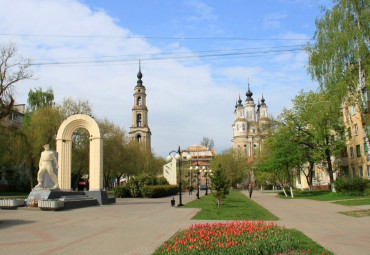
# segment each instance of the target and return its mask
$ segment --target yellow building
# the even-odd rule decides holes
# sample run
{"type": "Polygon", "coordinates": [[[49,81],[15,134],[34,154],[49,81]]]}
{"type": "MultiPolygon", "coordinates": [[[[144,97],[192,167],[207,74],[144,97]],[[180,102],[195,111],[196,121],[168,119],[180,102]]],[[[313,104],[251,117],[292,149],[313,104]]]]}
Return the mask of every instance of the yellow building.
{"type": "Polygon", "coordinates": [[[364,127],[362,123],[362,119],[360,111],[358,106],[353,104],[348,106],[343,107],[343,112],[344,120],[346,127],[346,149],[343,154],[342,163],[342,168],[345,175],[352,178],[358,177],[365,178],[370,178],[370,158],[368,152],[368,144],[366,140],[366,132],[364,127]]]}

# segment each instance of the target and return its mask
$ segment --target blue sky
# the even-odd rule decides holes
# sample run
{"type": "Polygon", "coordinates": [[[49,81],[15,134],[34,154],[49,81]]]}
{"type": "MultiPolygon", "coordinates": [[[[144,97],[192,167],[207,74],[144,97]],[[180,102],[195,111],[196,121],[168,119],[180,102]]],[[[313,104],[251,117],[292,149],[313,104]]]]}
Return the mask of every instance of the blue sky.
{"type": "Polygon", "coordinates": [[[194,0],[185,1],[165,0],[107,1],[97,0],[0,0],[0,43],[11,41],[16,43],[22,56],[33,58],[35,79],[18,84],[15,91],[17,103],[25,103],[29,89],[40,87],[44,88],[53,87],[57,103],[68,97],[89,100],[98,119],[107,118],[128,131],[131,124],[131,110],[133,103],[133,91],[137,79],[138,59],[142,59],[143,82],[147,89],[147,103],[149,110],[149,123],[152,133],[152,148],[157,155],[164,156],[179,145],[183,148],[199,143],[203,136],[213,138],[217,153],[231,147],[233,112],[236,98],[240,94],[244,102],[249,79],[255,102],[264,95],[270,114],[276,117],[284,107],[291,107],[291,100],[300,89],[315,89],[316,85],[306,72],[307,54],[299,49],[313,36],[315,29],[314,19],[320,15],[320,5],[331,7],[331,0],[249,0],[208,1],[194,0]]]}

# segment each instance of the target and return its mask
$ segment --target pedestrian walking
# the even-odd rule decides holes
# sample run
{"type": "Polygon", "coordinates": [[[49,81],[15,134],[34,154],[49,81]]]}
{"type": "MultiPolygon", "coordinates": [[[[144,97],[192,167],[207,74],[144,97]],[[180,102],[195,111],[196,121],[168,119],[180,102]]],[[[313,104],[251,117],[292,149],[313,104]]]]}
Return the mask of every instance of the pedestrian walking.
{"type": "Polygon", "coordinates": [[[249,192],[249,197],[251,198],[252,197],[253,189],[253,185],[251,184],[250,183],[248,188],[249,192]]]}

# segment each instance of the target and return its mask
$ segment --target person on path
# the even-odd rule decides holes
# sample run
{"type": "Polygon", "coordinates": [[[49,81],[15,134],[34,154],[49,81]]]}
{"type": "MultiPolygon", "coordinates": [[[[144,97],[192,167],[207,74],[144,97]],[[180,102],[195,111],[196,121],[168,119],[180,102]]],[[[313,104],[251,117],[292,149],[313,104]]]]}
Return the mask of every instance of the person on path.
{"type": "Polygon", "coordinates": [[[253,191],[253,187],[252,184],[249,184],[248,191],[249,189],[249,196],[251,199],[253,191]]]}

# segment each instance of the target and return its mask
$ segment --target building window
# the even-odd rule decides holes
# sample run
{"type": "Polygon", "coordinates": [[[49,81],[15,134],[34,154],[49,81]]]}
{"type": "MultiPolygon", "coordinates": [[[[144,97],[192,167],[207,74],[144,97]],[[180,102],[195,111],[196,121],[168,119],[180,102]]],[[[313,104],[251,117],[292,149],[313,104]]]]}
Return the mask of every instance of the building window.
{"type": "Polygon", "coordinates": [[[370,166],[368,164],[367,169],[367,177],[370,177],[370,166]]]}
{"type": "Polygon", "coordinates": [[[352,128],[348,128],[347,130],[348,138],[351,139],[352,138],[351,129],[352,128]]]}
{"type": "Polygon", "coordinates": [[[142,104],[142,98],[139,96],[137,99],[137,105],[141,106],[142,104]]]}
{"type": "Polygon", "coordinates": [[[358,126],[356,123],[354,126],[354,133],[357,137],[358,133],[358,126]]]}
{"type": "Polygon", "coordinates": [[[359,166],[359,177],[363,177],[362,166],[359,166]]]}
{"type": "Polygon", "coordinates": [[[366,109],[369,109],[369,103],[368,99],[369,101],[368,94],[368,93],[366,89],[364,89],[363,92],[363,96],[365,101],[364,104],[366,109]]]}
{"type": "Polygon", "coordinates": [[[364,155],[367,155],[368,151],[368,147],[366,142],[364,142],[364,155]]]}
{"type": "Polygon", "coordinates": [[[345,131],[342,131],[341,133],[341,137],[344,141],[345,137],[345,131]]]}
{"type": "Polygon", "coordinates": [[[356,145],[356,153],[357,157],[361,157],[361,154],[360,145],[356,145]]]}
{"type": "Polygon", "coordinates": [[[136,136],[138,142],[140,143],[141,141],[141,135],[140,134],[136,136]]]}
{"type": "Polygon", "coordinates": [[[353,149],[354,148],[350,147],[350,157],[353,158],[354,156],[353,149]]]}
{"type": "Polygon", "coordinates": [[[356,113],[356,109],[354,105],[351,105],[352,115],[355,115],[356,113]]]}
{"type": "Polygon", "coordinates": [[[350,117],[348,108],[346,108],[345,111],[346,117],[348,121],[350,117]]]}
{"type": "Polygon", "coordinates": [[[142,122],[141,119],[141,114],[137,114],[137,127],[141,127],[142,122]]]}
{"type": "Polygon", "coordinates": [[[244,122],[242,125],[243,131],[247,130],[246,129],[244,122]]]}

